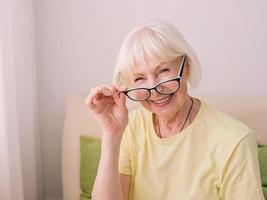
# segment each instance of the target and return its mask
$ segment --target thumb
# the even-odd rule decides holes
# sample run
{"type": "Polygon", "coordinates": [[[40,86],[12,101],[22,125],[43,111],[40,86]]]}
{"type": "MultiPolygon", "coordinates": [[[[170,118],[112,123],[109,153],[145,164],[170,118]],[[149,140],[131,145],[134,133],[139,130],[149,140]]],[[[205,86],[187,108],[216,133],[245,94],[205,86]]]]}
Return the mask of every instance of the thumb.
{"type": "Polygon", "coordinates": [[[126,95],[122,92],[126,90],[126,86],[120,86],[118,89],[118,94],[117,92],[118,96],[117,94],[118,99],[116,100],[118,100],[118,104],[122,107],[126,108],[126,95]]]}
{"type": "Polygon", "coordinates": [[[124,93],[120,92],[119,95],[119,100],[121,105],[126,107],[126,95],[124,93]]]}

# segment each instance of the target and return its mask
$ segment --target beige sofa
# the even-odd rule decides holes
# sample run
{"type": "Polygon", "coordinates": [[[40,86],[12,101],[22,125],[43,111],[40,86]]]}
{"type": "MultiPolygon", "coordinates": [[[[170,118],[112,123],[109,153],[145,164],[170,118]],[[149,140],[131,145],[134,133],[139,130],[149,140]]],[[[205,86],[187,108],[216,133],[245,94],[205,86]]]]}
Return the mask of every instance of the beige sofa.
{"type": "MultiPolygon", "coordinates": [[[[63,131],[62,158],[62,170],[63,192],[64,200],[78,200],[80,195],[79,178],[80,151],[79,142],[80,135],[86,135],[94,137],[101,137],[101,132],[99,127],[84,104],[84,98],[73,94],[69,94],[67,100],[67,109],[63,131]]],[[[267,144],[267,96],[261,97],[208,97],[199,98],[242,121],[255,130],[257,141],[264,144],[267,144]]],[[[138,104],[133,104],[127,103],[130,110],[138,106],[138,104]]]]}

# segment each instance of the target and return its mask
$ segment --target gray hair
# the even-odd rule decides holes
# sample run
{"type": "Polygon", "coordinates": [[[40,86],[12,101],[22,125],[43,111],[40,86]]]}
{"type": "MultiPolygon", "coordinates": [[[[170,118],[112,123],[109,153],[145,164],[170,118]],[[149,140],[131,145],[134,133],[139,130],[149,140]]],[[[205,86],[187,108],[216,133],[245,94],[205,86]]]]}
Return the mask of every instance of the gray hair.
{"type": "Polygon", "coordinates": [[[171,61],[175,59],[183,54],[187,55],[190,68],[189,82],[191,88],[195,89],[198,87],[201,77],[201,69],[200,64],[196,55],[194,51],[188,42],[184,38],[181,33],[177,30],[175,26],[165,21],[159,20],[150,22],[145,25],[134,28],[126,37],[123,42],[119,52],[113,75],[113,84],[117,85],[126,84],[128,83],[131,71],[138,66],[147,66],[150,60],[156,59],[160,61],[167,62],[171,61]]]}

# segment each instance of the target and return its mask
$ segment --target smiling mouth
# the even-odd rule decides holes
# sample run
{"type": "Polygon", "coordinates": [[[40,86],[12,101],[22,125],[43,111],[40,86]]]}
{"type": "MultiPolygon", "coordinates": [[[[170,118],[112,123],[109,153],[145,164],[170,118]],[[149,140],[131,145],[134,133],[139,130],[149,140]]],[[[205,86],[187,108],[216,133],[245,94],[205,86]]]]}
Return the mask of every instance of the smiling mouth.
{"type": "Polygon", "coordinates": [[[170,100],[173,95],[172,93],[171,95],[169,95],[166,97],[162,99],[158,100],[151,100],[151,102],[152,102],[159,105],[164,104],[170,101],[170,100]]]}

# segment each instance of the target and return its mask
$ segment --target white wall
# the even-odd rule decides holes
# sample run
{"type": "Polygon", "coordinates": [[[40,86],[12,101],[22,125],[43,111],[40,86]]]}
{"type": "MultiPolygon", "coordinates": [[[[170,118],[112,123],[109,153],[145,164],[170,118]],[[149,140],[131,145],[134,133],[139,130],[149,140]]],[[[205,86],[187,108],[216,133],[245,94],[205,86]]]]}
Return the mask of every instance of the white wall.
{"type": "Polygon", "coordinates": [[[241,1],[223,0],[204,0],[200,1],[188,0],[175,1],[171,0],[159,1],[150,0],[146,1],[138,0],[134,1],[126,0],[111,1],[105,0],[99,1],[67,0],[36,0],[35,5],[37,44],[37,71],[41,137],[43,158],[45,197],[61,197],[61,141],[66,102],[66,94],[72,92],[86,96],[92,86],[110,82],[114,64],[122,40],[133,27],[154,18],[166,19],[176,25],[188,40],[196,51],[203,66],[203,80],[199,90],[194,92],[195,95],[267,95],[267,85],[265,79],[267,72],[267,57],[265,53],[267,49],[267,14],[266,10],[267,2],[263,0],[250,1],[246,0],[241,1]]]}
{"type": "Polygon", "coordinates": [[[3,73],[3,69],[2,50],[1,45],[2,43],[0,39],[0,158],[1,162],[0,169],[0,188],[1,188],[0,192],[0,196],[5,199],[7,200],[11,200],[11,193],[12,195],[11,189],[12,191],[11,184],[11,176],[10,171],[9,156],[10,158],[8,147],[8,143],[6,127],[6,114],[5,107],[6,105],[4,97],[4,92],[3,73]]]}
{"type": "Polygon", "coordinates": [[[0,52],[0,100],[1,104],[0,111],[1,118],[0,119],[0,144],[1,160],[0,171],[1,175],[0,182],[0,197],[6,200],[21,200],[24,196],[23,175],[21,155],[21,146],[19,134],[20,134],[18,127],[17,105],[16,102],[16,91],[14,71],[11,61],[7,56],[11,49],[6,46],[4,46],[6,42],[2,42],[4,37],[1,37],[0,42],[1,47],[0,52]]]}
{"type": "MultiPolygon", "coordinates": [[[[1,0],[0,5],[0,36],[1,60],[0,65],[1,103],[1,139],[3,139],[0,151],[3,151],[5,158],[3,166],[8,167],[7,173],[5,179],[1,180],[1,184],[6,181],[7,189],[10,181],[9,195],[6,199],[19,200],[23,199],[30,200],[42,199],[42,178],[40,160],[40,150],[38,134],[37,100],[36,87],[35,50],[34,22],[33,9],[33,0],[1,0]]],[[[6,188],[2,187],[0,189],[8,193],[8,190],[3,190],[6,188]]]]}

